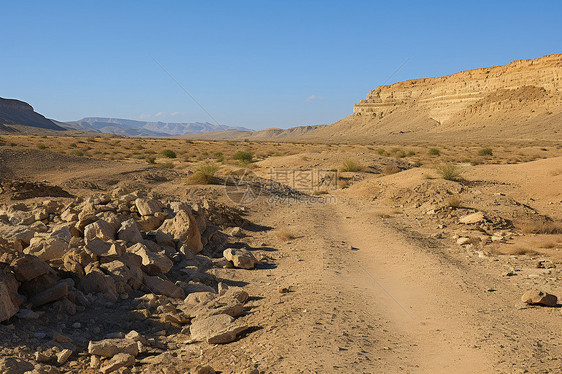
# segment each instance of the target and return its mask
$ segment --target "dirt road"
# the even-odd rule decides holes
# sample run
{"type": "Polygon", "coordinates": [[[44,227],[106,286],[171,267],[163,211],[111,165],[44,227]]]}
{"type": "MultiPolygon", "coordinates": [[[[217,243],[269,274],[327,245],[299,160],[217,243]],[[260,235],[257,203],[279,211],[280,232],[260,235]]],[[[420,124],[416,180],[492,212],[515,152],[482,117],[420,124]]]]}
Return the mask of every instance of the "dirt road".
{"type": "MultiPolygon", "coordinates": [[[[365,216],[368,207],[365,203],[340,199],[337,204],[302,205],[262,207],[253,212],[251,219],[266,226],[288,228],[297,238],[279,245],[280,251],[270,253],[277,267],[254,273],[254,294],[262,292],[265,299],[259,303],[261,312],[247,318],[269,328],[254,332],[243,345],[245,352],[255,352],[258,346],[262,351],[247,358],[265,372],[370,373],[410,372],[421,373],[561,372],[562,342],[559,335],[562,325],[559,308],[524,307],[518,300],[530,281],[521,277],[505,277],[509,264],[496,258],[474,255],[454,246],[447,248],[393,219],[365,216]],[[290,287],[294,292],[277,294],[278,287],[290,287]]],[[[262,234],[265,241],[271,234],[262,234]]]]}

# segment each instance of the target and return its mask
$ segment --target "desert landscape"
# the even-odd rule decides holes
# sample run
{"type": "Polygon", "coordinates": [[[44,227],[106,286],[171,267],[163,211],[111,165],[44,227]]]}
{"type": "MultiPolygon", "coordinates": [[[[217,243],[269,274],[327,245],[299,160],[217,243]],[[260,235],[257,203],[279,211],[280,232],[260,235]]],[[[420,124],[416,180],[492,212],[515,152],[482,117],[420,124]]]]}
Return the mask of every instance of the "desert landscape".
{"type": "Polygon", "coordinates": [[[0,241],[2,273],[0,284],[0,370],[4,373],[330,373],[422,372],[427,373],[560,373],[562,316],[558,297],[562,297],[562,164],[561,99],[562,55],[552,55],[534,60],[379,87],[354,107],[354,114],[332,125],[292,130],[270,130],[248,134],[236,129],[175,137],[134,137],[66,129],[38,114],[26,103],[4,100],[0,109],[4,119],[0,141],[0,241]],[[479,85],[479,95],[469,92],[479,85]]]}
{"type": "Polygon", "coordinates": [[[33,1],[3,3],[0,70],[0,374],[458,374],[562,374],[562,57],[560,46],[562,3],[497,1],[446,2],[382,1],[111,1],[79,2],[33,1]]]}

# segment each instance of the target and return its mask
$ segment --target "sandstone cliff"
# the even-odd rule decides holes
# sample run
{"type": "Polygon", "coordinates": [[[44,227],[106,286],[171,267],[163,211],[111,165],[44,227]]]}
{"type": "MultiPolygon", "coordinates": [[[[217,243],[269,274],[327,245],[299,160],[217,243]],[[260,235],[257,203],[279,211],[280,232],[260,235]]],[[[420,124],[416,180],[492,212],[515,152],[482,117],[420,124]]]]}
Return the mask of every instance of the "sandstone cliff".
{"type": "Polygon", "coordinates": [[[423,140],[438,137],[495,138],[495,137],[532,139],[537,138],[549,139],[562,137],[562,53],[539,58],[514,61],[507,65],[475,69],[441,77],[415,79],[378,87],[369,93],[365,99],[354,105],[353,114],[329,126],[308,135],[311,139],[338,141],[384,140],[389,137],[413,140],[423,140]]]}

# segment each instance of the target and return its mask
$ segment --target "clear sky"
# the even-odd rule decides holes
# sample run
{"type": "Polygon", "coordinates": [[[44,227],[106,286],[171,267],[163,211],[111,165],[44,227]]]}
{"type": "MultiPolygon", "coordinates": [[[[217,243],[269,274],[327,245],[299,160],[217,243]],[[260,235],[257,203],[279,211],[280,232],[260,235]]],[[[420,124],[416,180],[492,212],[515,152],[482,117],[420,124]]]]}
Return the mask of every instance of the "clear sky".
{"type": "Polygon", "coordinates": [[[214,121],[178,87],[174,81],[152,60],[151,55],[172,74],[220,124],[260,128],[330,123],[351,114],[353,105],[378,85],[384,83],[403,62],[408,61],[388,82],[448,74],[467,69],[504,64],[516,59],[535,58],[547,54],[562,53],[562,1],[305,1],[142,1],[55,1],[3,1],[0,7],[2,35],[0,39],[0,97],[17,98],[28,102],[47,117],[67,121],[89,116],[98,116],[173,122],[214,121]]]}

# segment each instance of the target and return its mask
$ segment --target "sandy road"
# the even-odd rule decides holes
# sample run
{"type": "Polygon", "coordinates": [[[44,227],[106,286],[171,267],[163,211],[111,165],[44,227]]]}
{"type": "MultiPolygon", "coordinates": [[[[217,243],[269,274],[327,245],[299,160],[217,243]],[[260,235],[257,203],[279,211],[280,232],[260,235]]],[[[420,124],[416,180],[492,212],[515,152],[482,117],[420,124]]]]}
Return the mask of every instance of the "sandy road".
{"type": "Polygon", "coordinates": [[[268,372],[295,372],[436,373],[559,372],[562,347],[559,335],[562,325],[559,310],[542,308],[521,309],[518,301],[523,285],[501,276],[507,266],[497,259],[469,256],[458,248],[446,248],[421,237],[407,227],[395,227],[379,218],[365,217],[365,206],[356,202],[342,201],[332,204],[280,208],[268,221],[274,228],[290,221],[299,234],[290,253],[279,261],[279,267],[270,274],[282,284],[294,284],[296,292],[287,296],[270,316],[280,324],[269,336],[275,361],[268,364],[268,372]]]}

